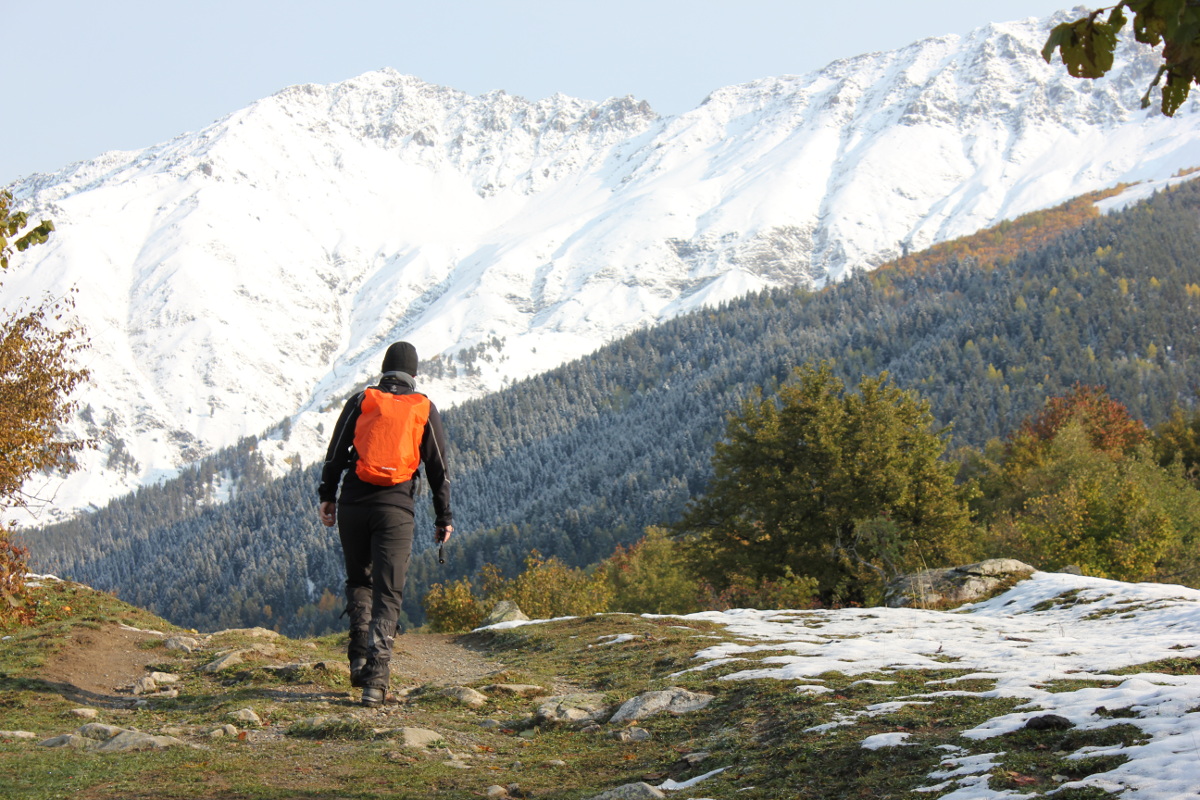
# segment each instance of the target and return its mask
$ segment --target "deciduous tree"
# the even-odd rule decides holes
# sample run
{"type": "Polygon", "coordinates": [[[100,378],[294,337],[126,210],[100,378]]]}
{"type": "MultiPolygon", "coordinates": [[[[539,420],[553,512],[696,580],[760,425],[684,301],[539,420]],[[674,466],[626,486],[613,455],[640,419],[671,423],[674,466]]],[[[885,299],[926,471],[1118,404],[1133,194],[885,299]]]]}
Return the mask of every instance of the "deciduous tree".
{"type": "Polygon", "coordinates": [[[941,459],[945,446],[944,432],[936,430],[926,401],[893,385],[886,374],[861,379],[857,392],[848,392],[827,363],[802,366],[773,399],[754,393],[728,421],[725,440],[717,444],[712,461],[715,474],[706,494],[693,502],[677,529],[691,535],[689,555],[700,576],[722,590],[736,574],[741,579],[783,579],[789,574],[815,577],[825,602],[863,600],[870,586],[922,565],[944,565],[957,556],[969,521],[966,506],[954,484],[955,467],[941,459]]]}
{"type": "MultiPolygon", "coordinates": [[[[83,332],[70,317],[73,301],[69,296],[24,303],[0,318],[0,509],[24,502],[22,487],[35,472],[69,471],[75,467],[73,455],[89,443],[65,432],[64,427],[76,407],[71,395],[87,377],[87,370],[77,366],[73,358],[88,345],[83,332]]],[[[10,255],[46,241],[54,226],[47,220],[27,232],[23,230],[29,222],[25,213],[12,209],[12,194],[0,191],[0,263],[7,270],[10,255]]]]}

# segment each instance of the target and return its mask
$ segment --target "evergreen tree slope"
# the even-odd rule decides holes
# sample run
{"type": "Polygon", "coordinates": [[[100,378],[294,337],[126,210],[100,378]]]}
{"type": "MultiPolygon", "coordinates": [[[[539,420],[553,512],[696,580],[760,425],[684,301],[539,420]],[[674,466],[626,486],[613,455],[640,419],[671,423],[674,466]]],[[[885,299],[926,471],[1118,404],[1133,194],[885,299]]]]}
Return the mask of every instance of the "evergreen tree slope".
{"type": "MultiPolygon", "coordinates": [[[[672,521],[707,480],[711,450],[727,415],[752,386],[775,387],[800,363],[826,358],[849,384],[887,369],[896,383],[928,397],[938,422],[952,426],[955,445],[981,446],[1077,383],[1102,385],[1136,417],[1154,425],[1179,404],[1192,404],[1200,381],[1200,263],[1196,258],[1200,184],[1193,181],[1117,213],[1080,219],[1092,199],[982,233],[958,247],[919,255],[817,292],[775,289],[636,333],[580,360],[445,412],[452,449],[457,535],[440,566],[431,547],[432,524],[423,500],[418,517],[419,550],[411,569],[405,609],[413,622],[421,620],[419,600],[426,585],[474,573],[485,562],[515,573],[531,548],[578,566],[608,556],[615,544],[637,539],[646,524],[672,521]]],[[[318,524],[315,513],[316,469],[298,470],[277,481],[266,481],[247,442],[177,481],[141,491],[85,518],[28,534],[35,564],[102,588],[184,625],[267,624],[292,634],[336,623],[340,596],[341,579],[335,535],[318,524]],[[238,487],[224,505],[208,501],[218,475],[238,487]]]]}

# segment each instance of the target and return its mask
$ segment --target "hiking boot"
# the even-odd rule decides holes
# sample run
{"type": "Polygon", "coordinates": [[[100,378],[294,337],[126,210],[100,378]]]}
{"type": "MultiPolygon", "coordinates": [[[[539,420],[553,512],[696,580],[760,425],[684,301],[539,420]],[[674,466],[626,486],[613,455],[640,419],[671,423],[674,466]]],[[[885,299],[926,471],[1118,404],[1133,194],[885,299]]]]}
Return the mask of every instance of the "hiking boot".
{"type": "Polygon", "coordinates": [[[385,696],[385,690],[377,687],[367,687],[363,689],[361,703],[365,707],[372,708],[376,708],[383,704],[385,696]]]}
{"type": "Polygon", "coordinates": [[[363,671],[367,663],[367,658],[363,657],[350,659],[350,678],[351,686],[355,688],[361,688],[365,682],[365,678],[363,671]]]}

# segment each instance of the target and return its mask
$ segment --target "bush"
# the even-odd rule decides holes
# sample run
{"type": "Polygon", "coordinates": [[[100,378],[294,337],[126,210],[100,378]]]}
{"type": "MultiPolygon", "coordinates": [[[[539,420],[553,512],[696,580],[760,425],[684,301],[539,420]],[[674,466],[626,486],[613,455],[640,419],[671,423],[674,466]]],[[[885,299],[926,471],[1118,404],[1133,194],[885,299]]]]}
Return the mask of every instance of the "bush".
{"type": "Polygon", "coordinates": [[[436,632],[450,632],[470,630],[480,625],[487,613],[483,603],[473,595],[471,582],[467,577],[453,583],[432,585],[426,593],[424,599],[424,607],[429,627],[436,632]]]}
{"type": "Polygon", "coordinates": [[[600,568],[612,593],[608,610],[618,612],[668,614],[684,614],[704,610],[702,586],[686,568],[681,546],[671,538],[664,528],[648,527],[643,539],[627,548],[619,546],[613,555],[601,564],[600,568]]]}

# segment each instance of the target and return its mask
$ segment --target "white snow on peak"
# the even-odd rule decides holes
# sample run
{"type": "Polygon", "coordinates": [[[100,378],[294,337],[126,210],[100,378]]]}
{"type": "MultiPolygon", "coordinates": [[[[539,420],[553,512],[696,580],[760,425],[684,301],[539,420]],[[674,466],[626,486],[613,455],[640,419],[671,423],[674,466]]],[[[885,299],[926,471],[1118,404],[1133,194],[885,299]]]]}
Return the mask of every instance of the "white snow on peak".
{"type": "Polygon", "coordinates": [[[195,132],[138,152],[114,152],[12,185],[22,207],[56,222],[50,243],[26,252],[6,280],[4,302],[79,287],[78,315],[95,342],[85,362],[92,372],[77,427],[102,441],[77,474],[35,489],[56,499],[39,521],[87,507],[168,475],[206,453],[289,420],[261,449],[278,468],[319,460],[342,398],[374,376],[387,343],[407,338],[427,361],[421,385],[443,408],[583,355],[630,331],[765,287],[826,284],[900,255],[1117,182],[1162,180],[1200,162],[1200,118],[1191,102],[1172,120],[1138,106],[1156,66],[1153,51],[1123,48],[1116,71],[1101,81],[1077,81],[1039,55],[1050,21],[1030,19],[837,61],[809,75],[773,77],[716,90],[695,110],[665,118],[632,97],[589,102],[560,95],[533,101],[496,91],[477,97],[385,69],[331,85],[291,86],[195,132]]]}

